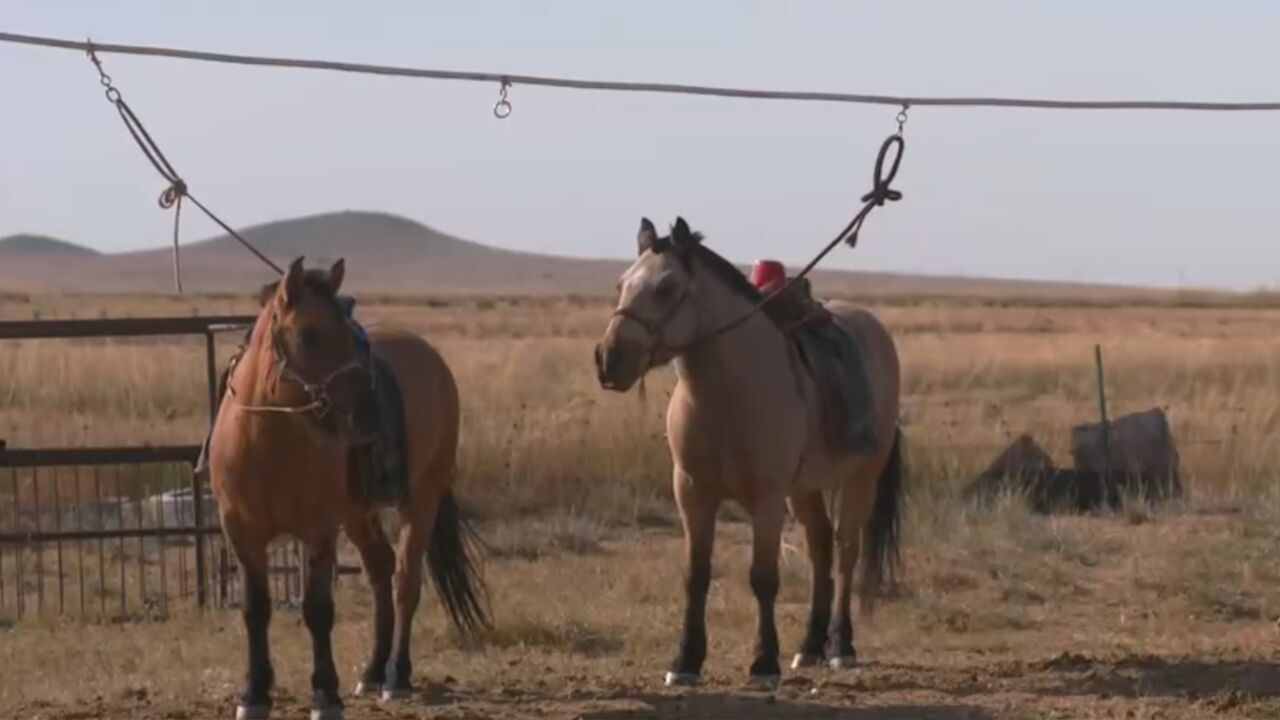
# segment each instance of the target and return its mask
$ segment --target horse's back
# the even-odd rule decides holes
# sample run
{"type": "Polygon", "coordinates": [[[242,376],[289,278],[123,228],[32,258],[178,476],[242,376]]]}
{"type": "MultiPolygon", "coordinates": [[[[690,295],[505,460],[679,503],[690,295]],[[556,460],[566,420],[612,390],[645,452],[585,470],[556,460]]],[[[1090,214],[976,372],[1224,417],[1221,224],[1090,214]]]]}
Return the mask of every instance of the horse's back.
{"type": "Polygon", "coordinates": [[[411,485],[426,474],[434,475],[452,470],[458,442],[460,415],[459,395],[455,379],[443,356],[426,340],[417,334],[399,329],[374,327],[368,331],[374,354],[388,365],[394,373],[402,394],[409,459],[411,485]]]}

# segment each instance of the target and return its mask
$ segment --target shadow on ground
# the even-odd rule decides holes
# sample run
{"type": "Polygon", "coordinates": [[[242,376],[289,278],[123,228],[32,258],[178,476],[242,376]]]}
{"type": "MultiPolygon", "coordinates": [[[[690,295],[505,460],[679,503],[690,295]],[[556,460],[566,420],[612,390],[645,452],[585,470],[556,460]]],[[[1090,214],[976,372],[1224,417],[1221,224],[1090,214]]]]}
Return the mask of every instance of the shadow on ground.
{"type": "Polygon", "coordinates": [[[1044,663],[1044,669],[1050,673],[1051,680],[1041,693],[1047,695],[1092,695],[1100,697],[1168,697],[1191,698],[1237,693],[1260,699],[1280,696],[1280,663],[1261,660],[1234,660],[1170,659],[1151,656],[1127,658],[1115,661],[1097,660],[1085,656],[1063,655],[1044,663]]]}
{"type": "Polygon", "coordinates": [[[675,720],[688,719],[725,720],[784,719],[791,718],[844,720],[979,720],[992,717],[980,708],[966,705],[887,705],[852,707],[847,703],[806,702],[761,696],[751,696],[720,693],[677,695],[641,694],[626,698],[639,707],[586,712],[579,716],[583,720],[675,720]]]}

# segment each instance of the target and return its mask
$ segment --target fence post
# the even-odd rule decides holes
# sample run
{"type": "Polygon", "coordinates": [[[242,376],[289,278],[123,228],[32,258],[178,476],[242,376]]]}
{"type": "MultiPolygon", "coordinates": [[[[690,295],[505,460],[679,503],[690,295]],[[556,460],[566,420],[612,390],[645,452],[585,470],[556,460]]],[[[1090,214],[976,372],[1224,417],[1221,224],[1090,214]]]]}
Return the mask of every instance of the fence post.
{"type": "MultiPolygon", "coordinates": [[[[205,558],[204,512],[202,496],[203,490],[200,479],[193,466],[191,482],[193,510],[195,515],[194,523],[197,529],[195,536],[195,558],[197,607],[202,610],[206,607],[207,593],[205,558]]],[[[212,328],[205,329],[206,350],[206,375],[208,387],[209,416],[210,428],[216,417],[217,407],[217,395],[216,338],[212,328]]]]}
{"type": "Polygon", "coordinates": [[[1110,430],[1107,410],[1106,391],[1103,360],[1100,344],[1095,344],[1095,358],[1102,439],[1103,455],[1103,476],[1104,480],[1110,477],[1110,461],[1111,457],[1110,444],[1110,430]]]}

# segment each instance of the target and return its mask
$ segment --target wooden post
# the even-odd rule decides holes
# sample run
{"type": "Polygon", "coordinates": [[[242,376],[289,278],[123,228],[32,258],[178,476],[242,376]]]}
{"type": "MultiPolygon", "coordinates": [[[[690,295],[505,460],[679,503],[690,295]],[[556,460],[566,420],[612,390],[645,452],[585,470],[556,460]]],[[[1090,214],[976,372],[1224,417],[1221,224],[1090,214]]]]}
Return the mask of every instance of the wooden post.
{"type": "Polygon", "coordinates": [[[1104,479],[1109,477],[1111,453],[1110,448],[1110,432],[1107,408],[1105,380],[1102,353],[1100,344],[1095,344],[1095,359],[1102,438],[1103,456],[1103,475],[1104,479]]]}

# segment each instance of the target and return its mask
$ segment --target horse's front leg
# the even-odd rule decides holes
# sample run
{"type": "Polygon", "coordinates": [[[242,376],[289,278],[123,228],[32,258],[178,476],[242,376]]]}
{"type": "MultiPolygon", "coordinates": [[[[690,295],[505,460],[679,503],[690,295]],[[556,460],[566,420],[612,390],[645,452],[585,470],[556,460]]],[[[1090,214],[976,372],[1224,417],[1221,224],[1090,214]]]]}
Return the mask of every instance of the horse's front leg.
{"type": "Polygon", "coordinates": [[[707,638],[706,627],[706,601],[711,579],[711,559],[714,541],[716,515],[721,501],[719,496],[699,488],[689,476],[677,468],[674,477],[674,492],[682,518],[686,544],[685,609],[683,630],[678,653],[666,675],[666,686],[692,685],[698,682],[706,655],[707,638]]]}
{"type": "Polygon", "coordinates": [[[761,499],[751,511],[753,540],[750,584],[758,605],[757,639],[754,659],[750,668],[750,684],[759,687],[774,687],[780,682],[779,646],[775,620],[775,602],[779,587],[779,553],[785,514],[785,501],[781,497],[774,499],[761,499]]]}
{"type": "Polygon", "coordinates": [[[223,517],[223,526],[237,556],[242,586],[242,614],[246,630],[248,649],[248,667],[245,686],[236,713],[237,720],[267,720],[271,707],[270,693],[275,680],[269,653],[268,631],[272,610],[268,579],[267,541],[253,534],[230,518],[223,517]]]}
{"type": "Polygon", "coordinates": [[[312,686],[313,694],[311,720],[342,720],[343,712],[338,687],[338,677],[332,653],[331,636],[335,618],[334,603],[332,593],[336,556],[336,535],[331,534],[308,544],[308,577],[303,600],[303,616],[313,643],[313,663],[312,686]]]}

